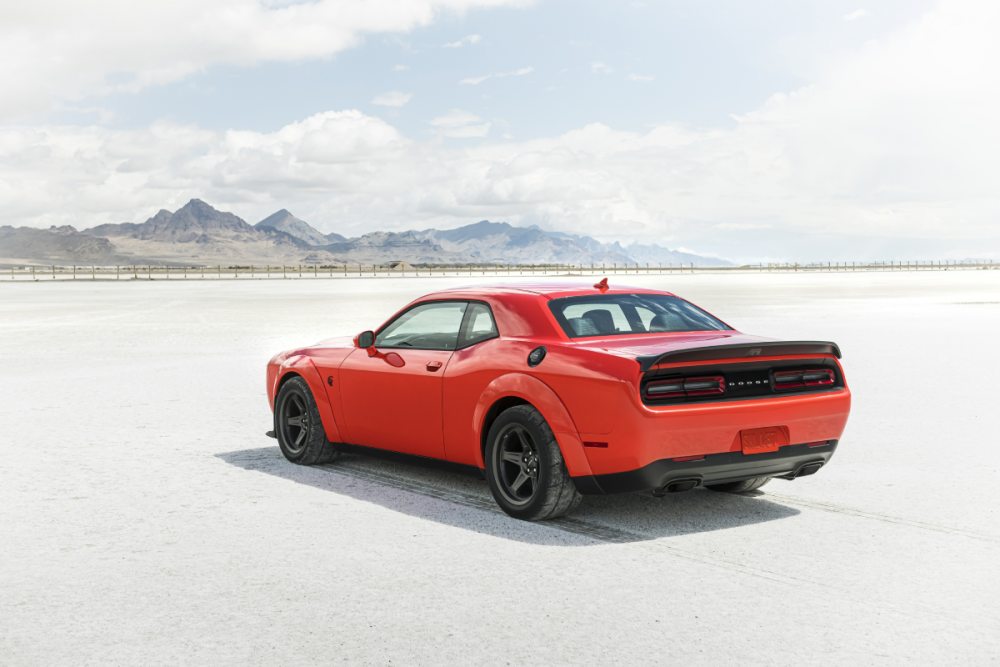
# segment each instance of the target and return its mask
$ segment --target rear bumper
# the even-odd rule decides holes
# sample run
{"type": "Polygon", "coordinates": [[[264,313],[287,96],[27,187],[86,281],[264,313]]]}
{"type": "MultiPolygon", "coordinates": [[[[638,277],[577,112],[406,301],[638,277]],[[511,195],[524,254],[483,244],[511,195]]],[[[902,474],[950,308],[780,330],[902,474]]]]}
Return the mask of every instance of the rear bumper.
{"type": "Polygon", "coordinates": [[[634,470],[607,474],[572,477],[579,492],[586,495],[619,493],[661,489],[670,484],[683,480],[697,480],[699,485],[717,484],[743,480],[756,477],[792,477],[801,472],[804,467],[819,464],[824,465],[829,461],[837,447],[838,441],[830,440],[826,445],[814,447],[804,444],[783,446],[776,452],[746,455],[740,451],[706,455],[704,459],[678,462],[671,459],[663,459],[634,470]]]}

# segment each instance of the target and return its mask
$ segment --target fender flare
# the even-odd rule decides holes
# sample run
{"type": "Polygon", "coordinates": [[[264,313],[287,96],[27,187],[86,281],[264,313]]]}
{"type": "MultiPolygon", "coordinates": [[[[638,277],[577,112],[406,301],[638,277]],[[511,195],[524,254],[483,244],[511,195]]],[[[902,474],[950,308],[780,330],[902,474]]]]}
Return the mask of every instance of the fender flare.
{"type": "Polygon", "coordinates": [[[489,410],[497,400],[507,397],[515,397],[523,399],[537,409],[552,429],[569,472],[572,477],[593,475],[578,430],[563,402],[552,388],[537,378],[523,373],[509,373],[494,379],[484,390],[474,411],[473,419],[474,441],[476,445],[474,453],[475,462],[481,469],[485,468],[481,447],[485,420],[489,410]]]}
{"type": "Polygon", "coordinates": [[[273,395],[277,398],[278,389],[289,374],[298,375],[305,380],[311,391],[318,408],[326,435],[328,440],[335,443],[342,442],[339,429],[333,414],[329,397],[326,387],[312,359],[303,355],[297,355],[285,359],[279,368],[273,389],[273,395]]]}

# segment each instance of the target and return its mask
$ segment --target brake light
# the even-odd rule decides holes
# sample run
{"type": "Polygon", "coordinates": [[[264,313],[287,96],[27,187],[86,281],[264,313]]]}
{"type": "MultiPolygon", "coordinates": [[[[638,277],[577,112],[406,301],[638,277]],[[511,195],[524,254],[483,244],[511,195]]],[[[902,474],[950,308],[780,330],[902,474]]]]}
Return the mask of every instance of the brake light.
{"type": "Polygon", "coordinates": [[[682,378],[654,382],[650,382],[645,389],[645,395],[647,399],[661,399],[700,396],[721,395],[725,394],[725,384],[723,376],[712,376],[710,377],[682,378]]]}
{"type": "Polygon", "coordinates": [[[777,371],[773,373],[773,385],[775,390],[784,390],[805,387],[822,386],[834,384],[835,378],[833,371],[829,369],[811,369],[807,370],[777,371]]]}

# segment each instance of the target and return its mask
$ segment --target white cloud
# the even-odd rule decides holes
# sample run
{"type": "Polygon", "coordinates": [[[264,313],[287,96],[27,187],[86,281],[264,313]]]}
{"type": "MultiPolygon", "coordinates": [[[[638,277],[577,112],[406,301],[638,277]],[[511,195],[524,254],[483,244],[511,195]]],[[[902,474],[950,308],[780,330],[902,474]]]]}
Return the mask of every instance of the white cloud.
{"type": "Polygon", "coordinates": [[[482,40],[481,36],[477,34],[469,35],[455,42],[449,43],[442,45],[445,48],[459,48],[466,44],[475,44],[482,40]]]}
{"type": "Polygon", "coordinates": [[[600,61],[594,61],[591,65],[591,72],[595,74],[600,73],[608,74],[614,71],[611,67],[600,61]]]}
{"type": "Polygon", "coordinates": [[[533,67],[529,66],[512,72],[502,72],[476,77],[472,77],[460,80],[458,85],[477,85],[491,78],[499,78],[513,76],[522,76],[534,71],[533,67]]]}
{"type": "Polygon", "coordinates": [[[655,77],[651,75],[639,75],[632,73],[626,77],[628,81],[645,82],[653,81],[655,77]]]}
{"type": "Polygon", "coordinates": [[[769,229],[774,226],[769,224],[745,223],[721,223],[713,226],[717,229],[728,231],[735,231],[761,229],[769,229]]]}
{"type": "Polygon", "coordinates": [[[860,9],[842,17],[844,21],[853,21],[865,17],[869,16],[869,12],[864,9],[860,9]]]}
{"type": "Polygon", "coordinates": [[[557,136],[526,141],[442,142],[439,137],[490,137],[491,122],[467,111],[454,110],[429,122],[436,137],[425,141],[410,140],[386,122],[354,110],[318,114],[270,133],[243,131],[218,132],[163,122],[143,129],[113,131],[97,127],[0,127],[0,207],[6,224],[90,226],[104,222],[141,221],[163,207],[174,209],[195,196],[253,221],[283,207],[331,231],[438,227],[485,219],[530,223],[592,235],[622,234],[653,243],[668,236],[710,252],[716,239],[738,239],[745,253],[752,243],[767,243],[768,253],[797,237],[844,237],[861,256],[879,237],[922,239],[936,248],[968,247],[968,255],[1000,248],[999,153],[1000,90],[992,85],[1000,54],[992,29],[1000,20],[1000,5],[952,1],[891,37],[870,45],[838,64],[812,86],[773,97],[754,111],[738,115],[735,128],[699,129],[669,122],[641,132],[624,132],[596,123],[557,136]]]}
{"type": "Polygon", "coordinates": [[[458,13],[478,7],[530,4],[530,0],[323,0],[297,4],[268,0],[105,0],[99,3],[71,2],[63,0],[0,3],[0,117],[14,118],[46,111],[54,102],[116,91],[134,91],[150,85],[172,82],[221,63],[241,66],[270,61],[299,61],[326,57],[359,43],[367,33],[401,33],[429,24],[443,12],[458,13]]]}
{"type": "Polygon", "coordinates": [[[402,107],[412,98],[412,94],[395,91],[391,91],[379,95],[372,99],[371,103],[375,105],[394,107],[402,107]]]}
{"type": "Polygon", "coordinates": [[[486,136],[491,126],[489,122],[481,123],[481,118],[464,110],[455,109],[444,115],[431,120],[430,124],[437,128],[437,133],[441,136],[456,138],[480,138],[486,136]]]}

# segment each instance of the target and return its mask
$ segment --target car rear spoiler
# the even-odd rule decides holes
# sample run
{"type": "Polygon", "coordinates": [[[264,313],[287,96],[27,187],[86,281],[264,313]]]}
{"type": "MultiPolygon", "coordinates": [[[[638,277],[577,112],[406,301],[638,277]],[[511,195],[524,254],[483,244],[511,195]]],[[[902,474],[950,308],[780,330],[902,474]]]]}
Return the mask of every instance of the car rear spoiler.
{"type": "Polygon", "coordinates": [[[787,342],[783,341],[762,341],[760,342],[733,344],[681,349],[653,355],[643,355],[635,358],[644,373],[659,363],[676,363],[749,357],[787,355],[827,355],[831,354],[840,360],[842,352],[834,342],[806,341],[787,342]]]}

